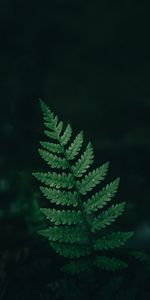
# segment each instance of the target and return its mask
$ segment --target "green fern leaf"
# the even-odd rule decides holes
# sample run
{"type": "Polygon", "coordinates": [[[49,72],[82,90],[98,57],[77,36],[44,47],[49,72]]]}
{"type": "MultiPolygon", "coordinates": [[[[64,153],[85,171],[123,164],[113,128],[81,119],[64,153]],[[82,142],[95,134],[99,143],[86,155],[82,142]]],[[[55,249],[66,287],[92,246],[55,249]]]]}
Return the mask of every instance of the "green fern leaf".
{"type": "Polygon", "coordinates": [[[127,264],[123,261],[119,259],[115,258],[109,258],[105,256],[98,256],[96,259],[96,261],[94,263],[96,266],[102,268],[100,269],[104,269],[108,271],[115,271],[125,268],[127,268],[127,264]]]}
{"type": "Polygon", "coordinates": [[[113,223],[123,213],[124,209],[125,203],[114,204],[99,215],[98,210],[104,208],[116,193],[119,182],[119,178],[104,187],[98,192],[91,196],[91,198],[85,201],[84,196],[104,180],[108,170],[108,162],[98,168],[87,173],[93,162],[94,157],[91,143],[89,142],[85,151],[77,158],[83,144],[83,134],[81,131],[71,142],[72,130],[69,123],[63,130],[63,122],[58,120],[58,118],[41,99],[41,107],[43,112],[44,124],[48,129],[43,132],[51,139],[55,139],[56,143],[44,141],[40,143],[43,149],[39,149],[39,153],[44,161],[52,168],[65,169],[67,173],[49,172],[34,172],[33,175],[43,184],[40,188],[44,196],[48,199],[50,204],[55,204],[56,207],[41,208],[41,211],[50,222],[50,227],[40,230],[39,233],[48,239],[53,249],[59,254],[70,259],[76,259],[65,265],[62,270],[74,274],[89,270],[93,266],[101,267],[102,269],[114,271],[127,266],[122,260],[115,258],[111,258],[104,256],[97,256],[97,252],[117,248],[123,246],[126,242],[133,234],[132,232],[115,232],[98,238],[94,231],[100,230],[113,223]],[[61,210],[58,206],[63,207],[61,210]],[[69,209],[65,208],[70,205],[69,209]],[[70,142],[70,146],[66,145],[70,142]],[[82,255],[85,259],[81,259],[82,255]],[[97,212],[96,216],[93,215],[97,212]]]}
{"type": "Polygon", "coordinates": [[[144,251],[142,250],[143,251],[137,250],[133,250],[135,251],[131,251],[128,253],[132,256],[137,260],[146,264],[147,264],[148,267],[150,267],[150,258],[148,254],[144,251]]]}
{"type": "Polygon", "coordinates": [[[41,108],[43,113],[43,117],[45,121],[45,126],[52,130],[54,129],[54,126],[56,126],[58,119],[57,115],[54,119],[54,115],[49,108],[43,101],[43,100],[40,99],[41,108]]]}
{"type": "Polygon", "coordinates": [[[72,131],[70,124],[68,124],[63,134],[60,139],[63,146],[65,146],[69,141],[71,137],[72,131]]]}
{"type": "Polygon", "coordinates": [[[113,205],[92,221],[92,231],[95,232],[97,230],[99,230],[106,227],[106,226],[111,224],[112,223],[123,213],[125,206],[125,202],[124,202],[117,204],[113,205]]]}
{"type": "Polygon", "coordinates": [[[43,159],[43,160],[47,162],[47,164],[51,166],[53,168],[57,168],[66,169],[68,168],[68,164],[66,159],[64,158],[58,157],[58,156],[48,152],[48,151],[42,149],[38,149],[39,153],[43,159]]]}
{"type": "Polygon", "coordinates": [[[62,131],[63,127],[63,123],[61,120],[58,125],[55,129],[58,137],[59,137],[62,131]]]}
{"type": "Polygon", "coordinates": [[[63,205],[71,206],[71,205],[75,207],[78,205],[78,196],[77,192],[69,192],[57,190],[58,189],[53,189],[45,187],[40,187],[41,190],[44,195],[47,199],[51,200],[51,202],[56,204],[65,206],[63,205]]]}
{"type": "Polygon", "coordinates": [[[49,142],[41,141],[40,143],[42,147],[50,152],[57,153],[62,153],[63,151],[62,152],[62,147],[58,144],[51,143],[49,142]]]}
{"type": "Polygon", "coordinates": [[[111,183],[106,185],[100,192],[98,192],[89,199],[84,204],[84,206],[86,213],[90,213],[99,209],[103,208],[113,197],[116,193],[118,188],[119,182],[120,179],[118,177],[116,180],[111,183]]]}
{"type": "Polygon", "coordinates": [[[94,246],[95,250],[106,250],[111,249],[118,248],[126,243],[126,241],[132,237],[133,236],[133,232],[115,232],[113,233],[105,236],[97,240],[94,246]]]}
{"type": "Polygon", "coordinates": [[[40,208],[41,211],[47,218],[48,219],[55,223],[55,225],[66,224],[70,225],[73,224],[78,224],[82,223],[81,211],[80,213],[80,211],[62,210],[57,210],[53,208],[54,209],[48,208],[40,208]]]}
{"type": "Polygon", "coordinates": [[[45,130],[44,133],[49,137],[54,139],[58,139],[59,136],[61,132],[63,127],[63,123],[62,121],[58,123],[58,117],[54,115],[45,103],[41,100],[40,99],[41,107],[43,112],[43,116],[45,121],[44,124],[50,131],[45,130]]]}
{"type": "Polygon", "coordinates": [[[68,160],[72,160],[75,159],[75,158],[78,154],[80,150],[83,143],[83,132],[81,131],[76,137],[69,147],[66,151],[66,155],[68,160]]]}
{"type": "Polygon", "coordinates": [[[93,149],[91,143],[89,142],[85,151],[81,156],[81,158],[76,162],[75,166],[72,167],[73,173],[75,177],[81,177],[87,170],[93,162],[93,149]]]}
{"type": "Polygon", "coordinates": [[[58,139],[58,137],[56,133],[56,132],[45,130],[44,129],[44,134],[48,137],[53,139],[56,140],[58,139]]]}
{"type": "Polygon", "coordinates": [[[47,229],[43,229],[38,231],[39,234],[48,238],[50,242],[51,241],[56,241],[68,243],[74,243],[78,242],[85,241],[87,240],[87,236],[86,238],[84,231],[83,233],[79,228],[74,227],[70,227],[63,225],[65,226],[58,226],[50,227],[47,229]]]}
{"type": "Polygon", "coordinates": [[[68,244],[66,247],[66,244],[58,243],[51,243],[52,248],[57,252],[55,253],[57,253],[65,257],[67,257],[71,259],[76,258],[80,258],[78,257],[85,256],[91,254],[91,249],[87,246],[72,244],[68,244]]]}
{"type": "Polygon", "coordinates": [[[60,174],[58,174],[55,172],[52,173],[50,172],[45,173],[41,172],[34,172],[33,175],[34,176],[42,183],[51,187],[54,187],[58,189],[61,188],[66,188],[71,189],[74,185],[74,178],[73,178],[72,174],[68,174],[68,175],[64,173],[60,174]]]}
{"type": "Polygon", "coordinates": [[[77,181],[77,186],[80,194],[84,195],[89,191],[90,191],[105,178],[106,175],[108,170],[109,163],[108,162],[104,164],[99,168],[91,172],[82,179],[80,183],[80,181],[77,181]]]}

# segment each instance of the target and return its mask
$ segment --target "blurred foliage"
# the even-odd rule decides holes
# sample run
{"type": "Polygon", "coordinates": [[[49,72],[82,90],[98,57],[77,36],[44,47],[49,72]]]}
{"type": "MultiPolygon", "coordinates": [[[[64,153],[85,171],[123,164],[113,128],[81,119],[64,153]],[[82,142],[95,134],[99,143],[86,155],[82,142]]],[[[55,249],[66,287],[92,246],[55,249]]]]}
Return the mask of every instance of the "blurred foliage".
{"type": "Polygon", "coordinates": [[[37,192],[33,190],[31,176],[32,175],[22,171],[17,174],[9,174],[7,178],[8,179],[1,179],[0,184],[0,188],[1,196],[3,197],[7,197],[7,193],[11,195],[11,199],[6,201],[8,202],[3,205],[1,201],[2,206],[0,216],[1,220],[5,219],[14,218],[14,219],[19,217],[20,219],[24,220],[29,227],[33,227],[34,228],[35,223],[36,223],[41,220],[42,220],[42,216],[40,212],[38,202],[39,196],[37,192]]]}

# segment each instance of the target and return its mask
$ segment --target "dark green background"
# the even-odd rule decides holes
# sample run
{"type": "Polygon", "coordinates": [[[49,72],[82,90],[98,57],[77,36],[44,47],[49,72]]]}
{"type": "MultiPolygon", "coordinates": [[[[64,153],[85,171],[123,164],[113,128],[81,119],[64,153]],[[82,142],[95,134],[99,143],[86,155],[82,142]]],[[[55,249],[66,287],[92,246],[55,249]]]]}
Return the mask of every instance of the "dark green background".
{"type": "MultiPolygon", "coordinates": [[[[149,185],[150,115],[150,8],[149,1],[107,1],[70,1],[66,0],[44,1],[20,1],[0,0],[0,93],[1,97],[0,108],[0,176],[1,222],[2,250],[10,249],[10,252],[20,244],[30,249],[30,242],[34,257],[35,244],[34,247],[30,240],[32,234],[25,229],[29,225],[30,231],[34,231],[38,209],[37,202],[31,204],[30,200],[36,193],[40,204],[39,196],[36,183],[31,174],[33,170],[45,168],[37,154],[38,141],[42,138],[42,122],[38,99],[42,98],[63,121],[71,123],[75,133],[83,129],[87,140],[91,140],[95,149],[95,159],[97,165],[110,160],[110,171],[108,179],[112,180],[116,177],[121,176],[121,184],[117,199],[127,201],[127,210],[119,224],[125,228],[135,230],[136,234],[133,243],[138,247],[143,247],[149,251],[150,241],[150,189],[149,185]],[[21,233],[25,231],[25,238],[21,233]]],[[[35,242],[42,248],[39,240],[35,242]]]]}

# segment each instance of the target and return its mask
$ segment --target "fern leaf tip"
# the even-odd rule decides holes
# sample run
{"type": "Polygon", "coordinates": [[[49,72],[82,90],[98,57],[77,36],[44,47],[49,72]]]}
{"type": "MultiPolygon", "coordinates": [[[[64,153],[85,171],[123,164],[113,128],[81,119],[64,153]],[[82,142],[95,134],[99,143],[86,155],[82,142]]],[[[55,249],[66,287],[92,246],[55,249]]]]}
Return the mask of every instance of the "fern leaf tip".
{"type": "Polygon", "coordinates": [[[46,105],[44,101],[40,98],[39,97],[39,102],[42,109],[45,107],[46,107],[46,105]]]}

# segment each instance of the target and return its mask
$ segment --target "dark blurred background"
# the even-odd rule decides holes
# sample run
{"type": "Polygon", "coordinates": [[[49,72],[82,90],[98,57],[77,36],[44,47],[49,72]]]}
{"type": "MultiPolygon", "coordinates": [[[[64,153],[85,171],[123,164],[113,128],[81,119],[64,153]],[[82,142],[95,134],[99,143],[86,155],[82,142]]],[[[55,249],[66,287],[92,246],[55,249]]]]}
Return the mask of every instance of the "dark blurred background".
{"type": "Polygon", "coordinates": [[[43,126],[38,98],[42,98],[59,117],[65,122],[70,122],[75,132],[83,130],[87,139],[91,140],[95,149],[95,159],[98,166],[109,159],[110,163],[109,181],[121,176],[121,183],[117,198],[127,202],[126,212],[119,222],[122,228],[135,231],[135,236],[130,246],[149,251],[150,241],[150,209],[149,160],[150,141],[149,137],[150,125],[150,10],[149,1],[109,1],[58,0],[52,1],[20,1],[0,0],[0,149],[0,241],[1,265],[0,272],[1,288],[0,299],[20,299],[24,299],[22,293],[26,289],[26,297],[46,299],[41,297],[44,282],[51,282],[52,277],[58,277],[59,259],[52,253],[47,243],[37,236],[36,230],[42,218],[39,210],[42,200],[39,193],[37,184],[31,174],[35,170],[44,168],[43,164],[37,154],[38,142],[42,137],[43,126]],[[50,271],[55,260],[55,273],[50,271]],[[15,281],[19,282],[16,287],[15,281]]]}

